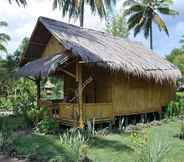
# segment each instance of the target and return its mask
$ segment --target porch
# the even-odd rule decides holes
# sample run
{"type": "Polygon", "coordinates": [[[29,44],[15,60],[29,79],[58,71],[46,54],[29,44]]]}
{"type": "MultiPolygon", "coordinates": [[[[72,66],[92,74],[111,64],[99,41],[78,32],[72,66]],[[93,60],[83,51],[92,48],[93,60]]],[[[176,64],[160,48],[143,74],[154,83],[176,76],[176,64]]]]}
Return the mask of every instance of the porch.
{"type": "MultiPolygon", "coordinates": [[[[61,101],[47,100],[40,100],[39,103],[42,106],[48,107],[54,118],[56,118],[61,124],[69,126],[78,126],[79,124],[80,113],[79,110],[79,104],[75,103],[65,103],[61,101]]],[[[112,103],[83,103],[83,120],[85,125],[87,122],[87,121],[98,123],[107,122],[112,120],[114,116],[113,112],[113,108],[112,103]]]]}

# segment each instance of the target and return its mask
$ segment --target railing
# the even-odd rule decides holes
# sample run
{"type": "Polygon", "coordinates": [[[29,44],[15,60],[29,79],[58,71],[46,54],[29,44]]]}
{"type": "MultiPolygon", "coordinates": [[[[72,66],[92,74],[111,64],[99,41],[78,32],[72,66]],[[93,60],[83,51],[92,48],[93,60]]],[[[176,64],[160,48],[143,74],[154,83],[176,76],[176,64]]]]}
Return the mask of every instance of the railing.
{"type": "MultiPolygon", "coordinates": [[[[54,113],[53,115],[63,122],[68,125],[73,125],[73,123],[77,122],[79,118],[79,111],[78,104],[74,103],[55,103],[48,101],[42,101],[39,103],[43,106],[46,106],[50,108],[51,112],[54,113]]],[[[89,119],[91,121],[95,119],[95,122],[100,122],[109,121],[113,119],[114,117],[114,115],[112,103],[84,103],[83,106],[84,116],[84,120],[86,123],[89,119]]]]}

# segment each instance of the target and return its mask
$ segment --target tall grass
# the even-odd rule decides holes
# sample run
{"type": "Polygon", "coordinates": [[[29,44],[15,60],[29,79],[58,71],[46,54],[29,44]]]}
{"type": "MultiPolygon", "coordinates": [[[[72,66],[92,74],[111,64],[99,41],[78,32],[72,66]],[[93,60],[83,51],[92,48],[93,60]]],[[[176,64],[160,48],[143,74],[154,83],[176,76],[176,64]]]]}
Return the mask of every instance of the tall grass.
{"type": "Polygon", "coordinates": [[[76,162],[80,160],[81,156],[87,156],[87,140],[84,136],[80,131],[81,130],[75,130],[71,131],[66,131],[62,136],[61,134],[60,139],[61,145],[67,150],[65,151],[70,152],[70,159],[68,159],[69,161],[76,162]]]}

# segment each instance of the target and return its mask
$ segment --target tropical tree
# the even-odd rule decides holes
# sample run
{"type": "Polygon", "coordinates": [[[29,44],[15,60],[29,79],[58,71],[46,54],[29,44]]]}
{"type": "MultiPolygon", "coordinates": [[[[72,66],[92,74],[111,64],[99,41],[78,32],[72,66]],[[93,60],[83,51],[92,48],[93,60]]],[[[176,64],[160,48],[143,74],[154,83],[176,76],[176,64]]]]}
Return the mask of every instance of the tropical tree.
{"type": "MultiPolygon", "coordinates": [[[[20,6],[21,5],[26,6],[27,4],[27,0],[13,0],[14,1],[20,6]]],[[[12,0],[8,0],[11,5],[12,1],[12,0]]]]}
{"type": "Polygon", "coordinates": [[[80,20],[80,26],[83,27],[84,21],[84,8],[85,4],[88,4],[90,6],[92,13],[98,13],[100,17],[102,17],[106,16],[106,10],[108,9],[112,9],[112,5],[116,3],[116,0],[53,0],[53,9],[54,9],[58,8],[62,10],[63,17],[64,15],[65,17],[68,13],[69,18],[75,17],[73,18],[79,18],[80,20]]]}
{"type": "Polygon", "coordinates": [[[161,17],[160,14],[167,15],[176,15],[179,13],[178,12],[170,8],[171,3],[172,5],[172,0],[127,0],[126,2],[125,0],[124,6],[128,8],[125,9],[125,16],[128,16],[128,26],[129,30],[134,29],[134,36],[136,36],[142,30],[143,30],[145,38],[147,39],[149,36],[150,40],[150,48],[153,49],[153,33],[152,27],[153,29],[153,23],[155,23],[158,27],[160,31],[165,31],[165,32],[169,37],[169,33],[166,25],[164,21],[161,17]]]}
{"type": "Polygon", "coordinates": [[[176,48],[172,50],[170,54],[166,56],[167,60],[171,62],[177,66],[180,70],[183,76],[184,76],[184,50],[181,48],[176,48]]]}
{"type": "Polygon", "coordinates": [[[123,12],[119,12],[121,13],[112,16],[108,16],[106,20],[106,31],[110,33],[114,36],[118,36],[123,38],[127,38],[129,34],[128,30],[128,26],[125,20],[125,18],[123,12]]]}
{"type": "MultiPolygon", "coordinates": [[[[7,53],[7,47],[6,49],[5,45],[10,39],[10,36],[8,34],[4,33],[0,33],[0,51],[3,52],[7,53]]],[[[8,24],[6,22],[2,21],[0,21],[0,27],[6,27],[8,24]]]]}

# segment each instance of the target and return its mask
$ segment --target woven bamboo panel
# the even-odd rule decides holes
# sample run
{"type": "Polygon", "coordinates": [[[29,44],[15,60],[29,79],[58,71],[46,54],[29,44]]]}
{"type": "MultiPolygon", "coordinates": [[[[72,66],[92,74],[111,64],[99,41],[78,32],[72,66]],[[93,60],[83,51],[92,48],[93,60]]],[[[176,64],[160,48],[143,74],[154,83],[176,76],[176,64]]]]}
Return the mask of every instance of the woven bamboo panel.
{"type": "Polygon", "coordinates": [[[65,51],[65,48],[52,36],[49,41],[42,55],[42,57],[46,57],[57,53],[65,51]]]}

